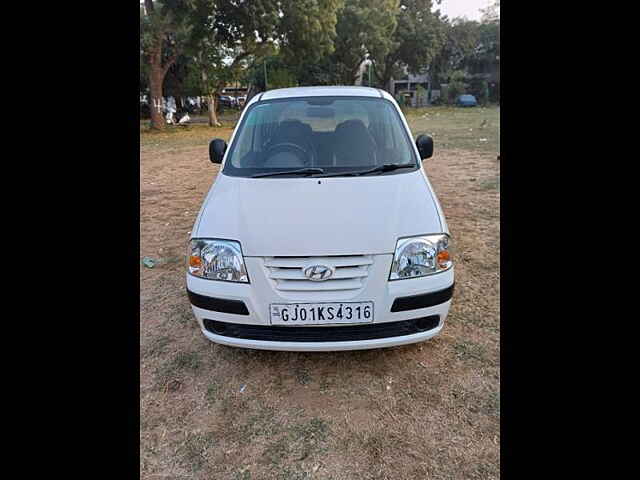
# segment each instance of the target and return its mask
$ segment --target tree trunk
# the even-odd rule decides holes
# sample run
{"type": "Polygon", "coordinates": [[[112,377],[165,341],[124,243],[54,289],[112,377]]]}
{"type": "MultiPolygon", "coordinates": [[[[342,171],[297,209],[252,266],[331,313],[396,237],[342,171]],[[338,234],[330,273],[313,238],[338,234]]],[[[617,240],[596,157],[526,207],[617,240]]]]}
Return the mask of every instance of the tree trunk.
{"type": "MultiPolygon", "coordinates": [[[[392,67],[387,67],[378,78],[380,82],[380,88],[386,91],[389,91],[389,84],[391,80],[392,76],[392,67]]],[[[394,92],[388,92],[393,95],[394,92]]]]}
{"type": "Polygon", "coordinates": [[[162,66],[153,62],[151,64],[151,69],[149,77],[150,93],[151,127],[152,129],[163,130],[165,127],[164,117],[162,111],[162,86],[164,77],[162,66]]]}
{"type": "Polygon", "coordinates": [[[208,95],[207,100],[208,98],[208,108],[209,126],[214,127],[212,126],[219,127],[222,125],[218,122],[216,110],[217,110],[217,102],[215,92],[208,95]]]}
{"type": "MultiPolygon", "coordinates": [[[[180,52],[180,48],[177,48],[163,66],[162,58],[163,44],[167,32],[161,28],[155,32],[154,44],[149,53],[149,65],[150,69],[149,78],[150,95],[151,119],[151,129],[163,130],[165,127],[165,121],[162,110],[163,88],[163,82],[168,70],[175,62],[180,52]]],[[[144,2],[146,13],[153,19],[156,14],[153,0],[146,0],[144,2]]]]}

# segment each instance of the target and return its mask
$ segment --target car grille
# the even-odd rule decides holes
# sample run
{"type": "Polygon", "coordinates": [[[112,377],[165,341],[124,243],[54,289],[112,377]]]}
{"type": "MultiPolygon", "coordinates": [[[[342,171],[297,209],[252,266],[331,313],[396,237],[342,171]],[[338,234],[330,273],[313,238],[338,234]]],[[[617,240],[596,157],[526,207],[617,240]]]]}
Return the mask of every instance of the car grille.
{"type": "Polygon", "coordinates": [[[370,340],[409,335],[428,331],[437,327],[441,318],[437,315],[402,321],[369,324],[364,325],[326,326],[312,326],[290,327],[238,324],[204,319],[203,323],[206,330],[214,334],[234,338],[252,340],[294,342],[329,342],[370,340]]]}
{"type": "Polygon", "coordinates": [[[264,257],[264,265],[267,270],[267,276],[274,284],[276,289],[283,291],[299,291],[303,292],[320,291],[354,290],[362,288],[369,272],[369,268],[373,263],[373,257],[369,255],[351,255],[347,256],[305,257],[264,257]],[[303,274],[303,269],[312,265],[322,265],[335,267],[335,272],[329,279],[322,281],[311,281],[303,274]]]}

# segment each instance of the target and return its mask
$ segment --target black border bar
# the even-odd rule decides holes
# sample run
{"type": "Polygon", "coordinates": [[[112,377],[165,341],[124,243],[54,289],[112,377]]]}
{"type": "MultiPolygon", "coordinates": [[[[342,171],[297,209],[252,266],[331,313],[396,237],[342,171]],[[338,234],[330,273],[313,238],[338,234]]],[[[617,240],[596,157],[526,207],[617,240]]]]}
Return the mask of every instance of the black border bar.
{"type": "Polygon", "coordinates": [[[190,301],[193,306],[211,311],[243,315],[249,315],[249,312],[244,302],[239,300],[235,300],[216,298],[197,294],[187,289],[187,293],[190,301]]]}
{"type": "Polygon", "coordinates": [[[391,312],[397,312],[413,310],[435,306],[444,303],[452,298],[455,284],[452,284],[451,286],[445,289],[433,292],[411,296],[401,297],[396,298],[393,303],[391,308],[391,312]]]}

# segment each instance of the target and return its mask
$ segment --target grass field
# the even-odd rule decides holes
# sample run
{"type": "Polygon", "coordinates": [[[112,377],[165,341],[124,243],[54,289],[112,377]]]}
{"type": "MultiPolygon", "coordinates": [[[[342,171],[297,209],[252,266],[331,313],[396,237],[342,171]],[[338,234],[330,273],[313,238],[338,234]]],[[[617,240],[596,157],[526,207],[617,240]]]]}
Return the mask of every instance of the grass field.
{"type": "Polygon", "coordinates": [[[222,129],[204,126],[174,127],[163,133],[153,133],[140,123],[141,253],[158,261],[153,269],[141,266],[141,385],[141,479],[198,479],[499,479],[500,409],[499,346],[500,165],[495,156],[499,153],[499,108],[462,109],[437,107],[406,112],[414,137],[423,132],[434,135],[435,155],[424,164],[446,216],[455,244],[456,291],[445,327],[439,336],[424,343],[373,351],[321,353],[270,352],[234,349],[208,342],[199,331],[185,294],[184,253],[197,211],[219,169],[208,161],[208,142],[215,137],[228,138],[236,119],[224,116],[222,129]]]}

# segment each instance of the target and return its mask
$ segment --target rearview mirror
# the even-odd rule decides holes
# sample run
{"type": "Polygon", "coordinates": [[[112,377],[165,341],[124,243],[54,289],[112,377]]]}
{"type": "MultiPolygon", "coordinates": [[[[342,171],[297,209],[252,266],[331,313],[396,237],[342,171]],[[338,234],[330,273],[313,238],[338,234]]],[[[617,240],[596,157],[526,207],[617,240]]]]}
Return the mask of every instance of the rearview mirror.
{"type": "Polygon", "coordinates": [[[221,164],[227,147],[226,141],[218,138],[211,141],[209,147],[209,153],[211,162],[215,164],[221,164]]]}
{"type": "Polygon", "coordinates": [[[314,118],[334,118],[335,114],[334,109],[330,108],[322,107],[309,107],[306,111],[306,116],[314,118]]]}
{"type": "Polygon", "coordinates": [[[422,134],[417,137],[416,141],[416,145],[420,154],[421,159],[425,159],[430,158],[433,154],[433,140],[430,136],[422,134]]]}

